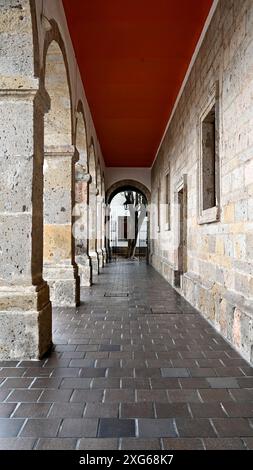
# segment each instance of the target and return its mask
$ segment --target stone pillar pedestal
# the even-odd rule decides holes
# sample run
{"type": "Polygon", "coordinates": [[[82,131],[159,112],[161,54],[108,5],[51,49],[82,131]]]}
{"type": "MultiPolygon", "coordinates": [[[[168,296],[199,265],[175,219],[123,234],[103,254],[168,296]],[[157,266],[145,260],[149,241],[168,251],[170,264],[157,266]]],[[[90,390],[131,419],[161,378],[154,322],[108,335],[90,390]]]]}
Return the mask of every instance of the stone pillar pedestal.
{"type": "Polygon", "coordinates": [[[92,266],[92,275],[93,281],[99,273],[99,255],[97,251],[97,200],[98,190],[94,184],[95,183],[91,183],[89,189],[89,256],[91,260],[92,266]]]}
{"type": "Polygon", "coordinates": [[[108,264],[111,260],[110,239],[110,211],[111,213],[110,205],[106,205],[105,208],[105,245],[106,261],[108,264]]]}
{"type": "Polygon", "coordinates": [[[80,305],[80,278],[79,278],[77,266],[60,264],[58,266],[56,265],[44,264],[44,277],[46,278],[50,288],[50,298],[53,305],[59,307],[74,307],[80,305]]]}
{"type": "Polygon", "coordinates": [[[83,254],[81,255],[76,255],[76,262],[78,266],[78,271],[80,279],[80,286],[83,287],[88,287],[92,285],[92,263],[91,258],[87,255],[83,254]]]}
{"type": "Polygon", "coordinates": [[[96,279],[95,278],[99,273],[99,260],[98,253],[95,251],[91,251],[90,250],[89,255],[91,261],[92,267],[92,280],[96,279]]]}
{"type": "Polygon", "coordinates": [[[103,197],[102,208],[102,219],[101,223],[102,227],[102,250],[103,262],[103,266],[105,266],[107,262],[106,245],[106,206],[104,198],[103,197]]]}
{"type": "Polygon", "coordinates": [[[51,304],[49,300],[49,289],[47,283],[42,283],[38,286],[25,285],[0,287],[0,322],[1,326],[0,335],[0,356],[1,360],[10,359],[39,359],[51,348],[52,340],[52,313],[51,304]]]}
{"type": "Polygon", "coordinates": [[[101,248],[98,248],[97,251],[99,266],[99,273],[104,266],[104,261],[103,252],[101,248]]]}
{"type": "Polygon", "coordinates": [[[74,231],[75,245],[75,260],[78,266],[78,270],[80,278],[80,287],[91,286],[92,282],[92,264],[90,256],[88,255],[89,247],[89,218],[88,203],[89,185],[91,181],[91,177],[86,168],[78,162],[75,164],[75,200],[76,204],[74,213],[75,217],[74,231]]]}
{"type": "Polygon", "coordinates": [[[105,266],[107,262],[107,256],[105,248],[103,249],[102,250],[103,262],[103,266],[105,266]]]}
{"type": "Polygon", "coordinates": [[[39,89],[38,79],[18,77],[18,89],[11,89],[16,80],[5,83],[0,80],[0,175],[0,222],[1,244],[0,287],[0,359],[39,359],[50,349],[52,342],[52,329],[51,306],[48,286],[42,278],[43,242],[43,127],[44,113],[48,110],[49,104],[48,95],[39,89]]]}
{"type": "Polygon", "coordinates": [[[72,307],[80,304],[80,279],[78,275],[78,270],[74,260],[75,254],[74,238],[72,232],[73,191],[74,189],[74,164],[76,157],[75,147],[66,145],[62,147],[47,146],[45,150],[44,161],[44,276],[47,280],[50,287],[50,296],[54,306],[67,306],[72,307]]]}
{"type": "Polygon", "coordinates": [[[97,198],[97,250],[99,265],[99,272],[104,266],[104,260],[102,248],[102,210],[103,198],[98,193],[97,198]]]}

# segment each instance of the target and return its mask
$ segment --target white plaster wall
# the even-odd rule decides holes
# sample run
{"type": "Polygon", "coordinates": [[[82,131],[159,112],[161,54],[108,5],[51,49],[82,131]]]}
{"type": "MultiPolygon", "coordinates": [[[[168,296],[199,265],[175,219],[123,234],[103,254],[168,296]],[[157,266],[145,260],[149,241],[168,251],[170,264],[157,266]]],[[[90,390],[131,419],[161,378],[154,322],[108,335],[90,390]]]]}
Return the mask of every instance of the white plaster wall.
{"type": "Polygon", "coordinates": [[[134,168],[128,167],[130,168],[124,167],[106,167],[106,176],[105,180],[106,184],[106,190],[112,186],[115,183],[122,180],[130,179],[135,180],[141,183],[147,187],[151,191],[151,168],[139,167],[134,168]]]}

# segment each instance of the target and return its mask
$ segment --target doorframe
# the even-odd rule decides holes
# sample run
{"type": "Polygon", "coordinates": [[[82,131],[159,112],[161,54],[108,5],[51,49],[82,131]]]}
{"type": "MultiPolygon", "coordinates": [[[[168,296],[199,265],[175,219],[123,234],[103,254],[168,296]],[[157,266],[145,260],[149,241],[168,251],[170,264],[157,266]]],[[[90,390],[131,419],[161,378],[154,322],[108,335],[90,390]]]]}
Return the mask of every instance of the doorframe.
{"type": "Polygon", "coordinates": [[[183,174],[181,178],[177,182],[175,186],[174,195],[175,214],[176,228],[176,244],[175,249],[174,272],[174,283],[175,287],[182,288],[182,277],[185,272],[187,272],[187,174],[183,174]],[[182,253],[182,267],[179,266],[179,252],[180,234],[181,222],[183,225],[182,230],[183,228],[182,253]],[[183,190],[183,220],[181,221],[180,215],[179,194],[183,190]]]}

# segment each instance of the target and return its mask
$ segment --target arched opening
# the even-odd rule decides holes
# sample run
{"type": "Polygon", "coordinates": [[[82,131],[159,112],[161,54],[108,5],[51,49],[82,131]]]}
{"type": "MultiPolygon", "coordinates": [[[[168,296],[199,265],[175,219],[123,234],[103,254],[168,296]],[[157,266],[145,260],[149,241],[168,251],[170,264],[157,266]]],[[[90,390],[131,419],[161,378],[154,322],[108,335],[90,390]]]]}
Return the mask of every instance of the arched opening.
{"type": "Polygon", "coordinates": [[[105,265],[108,260],[108,258],[106,248],[106,208],[105,189],[105,181],[104,172],[102,175],[101,192],[102,190],[102,247],[103,261],[103,265],[105,265]]]}
{"type": "Polygon", "coordinates": [[[97,182],[97,176],[96,157],[95,153],[94,144],[92,140],[89,151],[89,172],[91,176],[91,181],[89,187],[89,256],[91,260],[92,266],[92,271],[93,281],[95,278],[95,276],[99,274],[99,260],[97,250],[97,197],[98,193],[97,182]]]}
{"type": "Polygon", "coordinates": [[[51,102],[49,113],[45,115],[44,126],[44,236],[44,260],[43,273],[50,286],[50,296],[54,306],[74,306],[79,303],[79,280],[75,263],[74,239],[72,233],[72,213],[74,202],[74,164],[77,158],[74,146],[72,144],[72,132],[71,101],[67,68],[66,64],[64,47],[59,37],[59,33],[53,24],[45,43],[44,62],[44,85],[51,102]],[[51,37],[55,33],[56,40],[51,37]]]}
{"type": "Polygon", "coordinates": [[[104,265],[103,255],[102,248],[102,222],[103,224],[102,217],[102,207],[103,203],[102,188],[102,179],[101,170],[99,162],[97,164],[97,251],[99,263],[99,271],[104,265]]]}
{"type": "Polygon", "coordinates": [[[148,206],[150,199],[150,194],[147,188],[137,182],[131,181],[123,181],[115,184],[107,191],[107,229],[106,234],[107,242],[106,244],[109,255],[109,259],[115,261],[122,258],[141,261],[145,259],[148,263],[149,255],[149,211],[148,206]]]}
{"type": "Polygon", "coordinates": [[[77,264],[80,278],[80,286],[90,286],[92,282],[92,277],[91,262],[88,253],[88,201],[90,177],[88,170],[88,163],[87,140],[86,128],[83,108],[80,102],[77,109],[76,127],[75,136],[76,148],[79,155],[79,159],[75,166],[75,203],[74,214],[75,218],[73,230],[73,233],[75,241],[75,260],[77,264]]]}

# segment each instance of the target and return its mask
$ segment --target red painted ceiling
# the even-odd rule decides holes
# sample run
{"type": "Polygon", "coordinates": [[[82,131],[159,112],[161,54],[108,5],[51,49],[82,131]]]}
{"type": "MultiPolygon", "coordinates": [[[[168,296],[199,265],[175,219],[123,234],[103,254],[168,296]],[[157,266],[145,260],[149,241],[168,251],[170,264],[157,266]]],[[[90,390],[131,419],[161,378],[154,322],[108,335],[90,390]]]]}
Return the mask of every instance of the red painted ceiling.
{"type": "Polygon", "coordinates": [[[63,0],[66,16],[89,104],[105,161],[107,166],[151,166],[181,85],[211,6],[213,0],[63,0]]]}

